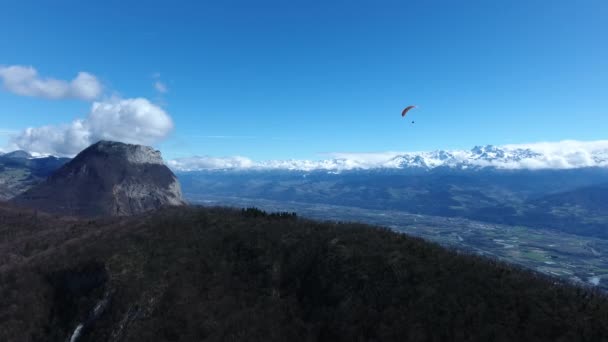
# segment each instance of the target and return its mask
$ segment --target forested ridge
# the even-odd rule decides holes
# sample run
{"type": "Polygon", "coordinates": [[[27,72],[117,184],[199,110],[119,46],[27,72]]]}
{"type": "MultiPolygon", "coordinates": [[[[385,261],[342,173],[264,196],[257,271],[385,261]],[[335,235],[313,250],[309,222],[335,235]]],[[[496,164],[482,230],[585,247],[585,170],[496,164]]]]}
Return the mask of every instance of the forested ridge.
{"type": "Polygon", "coordinates": [[[384,229],[360,224],[310,221],[288,213],[269,214],[253,208],[245,210],[221,208],[171,208],[131,218],[96,220],[65,219],[30,211],[0,206],[0,341],[66,341],[78,324],[85,322],[80,341],[502,341],[608,341],[608,301],[605,295],[485,258],[457,253],[431,243],[384,229]],[[92,319],[91,310],[105,295],[109,298],[108,305],[98,318],[92,319]]]}

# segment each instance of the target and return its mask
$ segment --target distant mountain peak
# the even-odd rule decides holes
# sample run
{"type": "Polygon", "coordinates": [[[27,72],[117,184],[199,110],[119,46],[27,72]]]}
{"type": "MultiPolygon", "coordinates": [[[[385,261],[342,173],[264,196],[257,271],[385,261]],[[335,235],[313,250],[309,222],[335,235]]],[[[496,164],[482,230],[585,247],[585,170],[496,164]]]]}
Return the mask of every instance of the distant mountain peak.
{"type": "Polygon", "coordinates": [[[32,158],[32,155],[29,153],[25,151],[21,150],[16,150],[2,155],[3,158],[20,159],[27,159],[32,158]]]}
{"type": "Polygon", "coordinates": [[[123,157],[127,161],[134,164],[157,164],[164,165],[160,151],[148,146],[129,144],[119,142],[102,140],[88,147],[79,154],[80,157],[86,157],[92,154],[103,154],[123,157]]]}
{"type": "Polygon", "coordinates": [[[45,182],[34,187],[13,199],[16,203],[50,212],[78,216],[120,216],[131,215],[168,205],[183,205],[181,188],[174,174],[164,165],[160,152],[150,147],[107,141],[101,141],[85,149],[69,162],[52,174],[45,182]]]}
{"type": "Polygon", "coordinates": [[[336,158],[320,160],[274,160],[257,162],[243,157],[230,157],[226,158],[208,157],[199,157],[183,158],[169,161],[169,165],[176,171],[231,170],[286,170],[313,171],[317,170],[332,171],[386,169],[431,169],[439,167],[448,167],[458,169],[474,169],[485,168],[508,169],[568,169],[594,167],[608,167],[608,140],[602,141],[581,142],[577,141],[565,141],[553,143],[541,143],[522,145],[507,145],[503,146],[489,145],[482,145],[476,146],[469,150],[438,150],[427,152],[385,153],[339,153],[336,158]]]}

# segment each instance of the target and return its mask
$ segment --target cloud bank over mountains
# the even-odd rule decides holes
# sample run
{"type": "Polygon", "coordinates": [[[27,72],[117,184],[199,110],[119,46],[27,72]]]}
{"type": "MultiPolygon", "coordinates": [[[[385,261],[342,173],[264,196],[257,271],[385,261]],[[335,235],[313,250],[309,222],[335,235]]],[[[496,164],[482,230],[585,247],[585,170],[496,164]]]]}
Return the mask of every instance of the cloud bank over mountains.
{"type": "Polygon", "coordinates": [[[221,170],[229,169],[236,170],[286,170],[313,171],[317,170],[334,171],[382,169],[400,169],[411,168],[432,169],[438,167],[447,167],[464,169],[490,167],[501,169],[568,169],[588,167],[608,167],[608,140],[584,142],[568,140],[569,141],[497,146],[477,146],[470,150],[462,150],[422,152],[345,153],[338,153],[332,154],[333,158],[316,161],[310,160],[274,160],[257,162],[245,157],[197,157],[181,158],[168,161],[168,165],[176,171],[188,171],[221,170]]]}
{"type": "Polygon", "coordinates": [[[36,69],[30,66],[13,65],[11,66],[0,66],[0,80],[4,89],[15,94],[23,96],[38,97],[50,99],[77,99],[89,101],[98,98],[102,93],[103,88],[101,83],[96,76],[86,72],[79,72],[73,80],[69,81],[61,80],[50,78],[41,78],[36,69]]]}
{"type": "Polygon", "coordinates": [[[166,138],[174,127],[172,118],[163,108],[144,98],[127,98],[113,97],[101,99],[104,88],[95,75],[80,71],[73,80],[69,81],[40,77],[36,69],[30,66],[12,65],[14,66],[0,66],[0,80],[3,89],[17,95],[59,100],[64,99],[78,99],[88,101],[93,101],[86,117],[76,119],[66,124],[29,127],[20,132],[11,132],[6,134],[9,138],[9,144],[2,149],[6,151],[19,149],[28,151],[33,155],[73,156],[90,145],[100,140],[110,140],[135,144],[152,145],[166,138]]]}

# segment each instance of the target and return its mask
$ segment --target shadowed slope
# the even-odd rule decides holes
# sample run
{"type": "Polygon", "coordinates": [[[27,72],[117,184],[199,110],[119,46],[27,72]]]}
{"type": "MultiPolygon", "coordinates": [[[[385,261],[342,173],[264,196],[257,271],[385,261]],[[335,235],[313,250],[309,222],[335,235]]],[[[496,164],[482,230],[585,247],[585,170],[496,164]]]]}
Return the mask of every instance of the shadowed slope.
{"type": "Polygon", "coordinates": [[[182,205],[181,190],[176,178],[170,170],[164,165],[159,152],[149,147],[102,141],[87,148],[68,163],[55,172],[43,183],[32,188],[14,199],[14,203],[54,213],[81,216],[118,216],[131,215],[158,208],[165,205],[182,205]]]}
{"type": "MultiPolygon", "coordinates": [[[[65,341],[79,323],[86,321],[96,303],[111,295],[109,308],[84,330],[81,341],[287,341],[373,341],[417,341],[440,340],[463,341],[515,340],[554,341],[597,341],[607,338],[608,300],[602,295],[482,258],[458,254],[429,243],[385,230],[357,224],[320,223],[296,218],[290,215],[269,215],[258,210],[237,211],[228,209],[174,208],[132,218],[116,218],[103,221],[80,221],[50,218],[58,233],[46,228],[16,245],[6,244],[2,253],[23,257],[0,270],[0,341],[65,341]]],[[[32,221],[34,213],[0,211],[11,218],[14,229],[19,230],[19,217],[26,222],[32,221]]]]}

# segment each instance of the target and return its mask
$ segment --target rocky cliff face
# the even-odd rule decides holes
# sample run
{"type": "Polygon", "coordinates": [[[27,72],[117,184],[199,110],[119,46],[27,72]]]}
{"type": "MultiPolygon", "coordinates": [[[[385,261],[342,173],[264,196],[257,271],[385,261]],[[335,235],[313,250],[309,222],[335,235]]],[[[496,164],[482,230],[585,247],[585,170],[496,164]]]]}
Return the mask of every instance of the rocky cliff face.
{"type": "Polygon", "coordinates": [[[150,147],[106,141],[101,141],[84,150],[71,161],[56,171],[45,181],[13,199],[16,204],[35,208],[52,213],[80,216],[124,216],[137,214],[164,206],[184,205],[181,189],[176,177],[164,164],[159,151],[150,147]]]}

